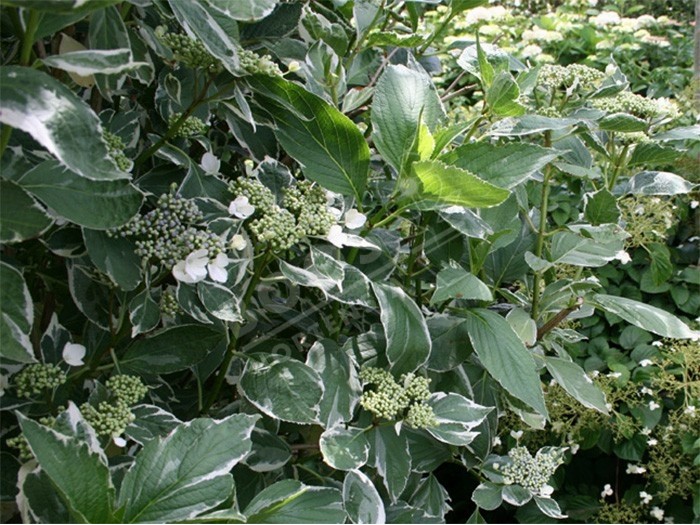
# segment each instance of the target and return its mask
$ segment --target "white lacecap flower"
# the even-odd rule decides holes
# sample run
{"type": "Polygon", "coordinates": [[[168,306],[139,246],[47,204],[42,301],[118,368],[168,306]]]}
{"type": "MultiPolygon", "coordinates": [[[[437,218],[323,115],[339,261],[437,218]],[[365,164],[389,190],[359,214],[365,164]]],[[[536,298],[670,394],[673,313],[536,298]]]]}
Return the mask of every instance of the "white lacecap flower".
{"type": "Polygon", "coordinates": [[[335,207],[330,206],[326,209],[335,219],[336,220],[340,220],[343,211],[335,207]]]}
{"type": "Polygon", "coordinates": [[[521,430],[516,431],[512,430],[510,432],[510,436],[517,440],[518,440],[522,437],[523,433],[523,431],[521,430]]]}
{"type": "Polygon", "coordinates": [[[349,210],[345,213],[344,223],[347,228],[352,230],[361,228],[367,222],[367,216],[353,208],[349,210]]]}
{"type": "Polygon", "coordinates": [[[615,258],[620,261],[623,265],[628,263],[631,262],[631,258],[628,252],[621,250],[616,253],[615,258]]]}
{"type": "Polygon", "coordinates": [[[628,464],[626,469],[626,473],[629,474],[642,474],[646,472],[646,468],[645,467],[641,467],[637,465],[632,464],[628,464]]]}
{"type": "Polygon", "coordinates": [[[122,448],[126,446],[127,444],[127,440],[120,436],[115,436],[113,439],[114,444],[118,447],[122,448]]]}
{"type": "Polygon", "coordinates": [[[211,279],[217,282],[223,283],[227,281],[228,275],[226,268],[230,261],[228,257],[223,253],[219,253],[214,259],[207,264],[208,273],[211,279]]]}
{"type": "Polygon", "coordinates": [[[342,248],[346,239],[346,234],[342,231],[342,227],[339,225],[332,225],[326,237],[326,240],[338,248],[342,248]]]}
{"type": "Polygon", "coordinates": [[[7,375],[1,374],[0,375],[0,397],[4,396],[4,392],[9,386],[9,379],[7,375]]]}
{"type": "Polygon", "coordinates": [[[551,497],[554,491],[554,489],[551,485],[545,484],[540,489],[540,496],[545,497],[551,497]]]}
{"type": "Polygon", "coordinates": [[[255,211],[255,207],[249,203],[248,197],[244,196],[239,196],[230,203],[228,210],[230,214],[240,219],[246,219],[252,215],[255,211]]]}
{"type": "Polygon", "coordinates": [[[578,454],[577,453],[580,448],[580,445],[577,443],[573,443],[570,446],[570,448],[572,455],[578,454]]]}
{"type": "Polygon", "coordinates": [[[594,370],[590,372],[590,376],[593,378],[595,378],[599,376],[600,375],[600,371],[596,370],[594,370]]]}
{"type": "Polygon", "coordinates": [[[220,168],[221,164],[220,160],[211,152],[206,152],[202,157],[200,164],[205,173],[214,175],[219,173],[220,168]]]}
{"type": "Polygon", "coordinates": [[[649,359],[643,359],[643,360],[639,362],[639,364],[641,367],[645,367],[649,366],[653,364],[653,361],[649,359]]]}
{"type": "Polygon", "coordinates": [[[613,490],[610,484],[605,484],[602,491],[601,492],[601,498],[605,498],[605,497],[613,495],[613,490]]]}
{"type": "Polygon", "coordinates": [[[498,446],[502,444],[501,438],[497,436],[493,438],[492,443],[492,447],[494,447],[498,446]]]}
{"type": "Polygon", "coordinates": [[[494,470],[499,470],[500,468],[500,464],[498,463],[493,463],[493,465],[492,465],[494,470]]]}
{"type": "Polygon", "coordinates": [[[658,403],[652,400],[653,401],[650,401],[648,405],[650,410],[656,410],[661,407],[660,406],[658,403]]]}
{"type": "Polygon", "coordinates": [[[184,261],[180,261],[176,263],[172,270],[173,276],[179,281],[191,284],[201,281],[207,276],[207,266],[209,263],[208,252],[205,248],[194,251],[188,255],[184,261]]]}
{"type": "Polygon", "coordinates": [[[644,427],[640,432],[642,435],[647,436],[651,434],[652,429],[648,427],[644,427]]]}
{"type": "Polygon", "coordinates": [[[606,403],[605,405],[607,409],[607,410],[612,411],[613,409],[613,405],[610,403],[606,403]]]}
{"type": "Polygon", "coordinates": [[[247,247],[247,241],[241,234],[237,234],[232,237],[230,245],[233,250],[241,251],[247,247]]]}
{"type": "Polygon", "coordinates": [[[691,210],[692,209],[696,209],[699,205],[700,207],[700,201],[694,200],[693,199],[690,203],[691,210]]]}
{"type": "Polygon", "coordinates": [[[639,494],[640,499],[642,503],[643,504],[647,504],[653,499],[652,495],[649,494],[645,491],[640,491],[639,494]]]}
{"type": "Polygon", "coordinates": [[[650,446],[655,446],[658,444],[658,440],[654,438],[650,438],[652,439],[647,440],[647,444],[650,446]]]}
{"type": "Polygon", "coordinates": [[[655,341],[651,343],[651,345],[657,347],[661,347],[663,346],[663,342],[661,341],[655,341]]]}
{"type": "Polygon", "coordinates": [[[694,415],[696,411],[696,407],[694,405],[690,405],[684,409],[684,412],[685,414],[694,415]]]}
{"type": "Polygon", "coordinates": [[[662,521],[664,518],[664,510],[656,506],[654,506],[650,512],[650,515],[659,521],[662,521]]]}
{"type": "Polygon", "coordinates": [[[607,374],[607,377],[610,377],[616,379],[620,377],[621,377],[622,373],[620,372],[611,372],[607,374]]]}
{"type": "Polygon", "coordinates": [[[292,73],[300,70],[301,66],[299,62],[295,60],[292,60],[287,66],[287,71],[292,73]]]}
{"type": "Polygon", "coordinates": [[[645,386],[644,386],[640,389],[640,393],[643,395],[652,395],[654,394],[653,390],[645,386]]]}
{"type": "Polygon", "coordinates": [[[81,366],[85,364],[83,360],[86,354],[86,347],[80,344],[72,343],[67,343],[64,347],[62,353],[63,360],[70,366],[81,366]]]}

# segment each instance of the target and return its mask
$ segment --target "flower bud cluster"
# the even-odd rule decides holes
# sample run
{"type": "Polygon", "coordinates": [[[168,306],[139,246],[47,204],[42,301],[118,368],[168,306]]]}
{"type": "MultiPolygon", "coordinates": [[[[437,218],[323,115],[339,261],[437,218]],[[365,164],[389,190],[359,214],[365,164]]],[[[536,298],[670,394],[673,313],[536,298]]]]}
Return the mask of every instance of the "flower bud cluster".
{"type": "Polygon", "coordinates": [[[430,380],[412,373],[402,375],[398,384],[389,372],[378,368],[366,367],[360,371],[360,378],[365,385],[370,385],[374,388],[363,392],[360,403],[363,408],[384,419],[398,419],[402,417],[406,423],[415,428],[426,428],[438,425],[433,409],[426,402],[430,394],[428,387],[430,380]]]}
{"type": "Polygon", "coordinates": [[[141,401],[148,391],[148,387],[142,383],[141,379],[136,376],[120,374],[111,377],[107,380],[106,385],[118,401],[122,401],[128,405],[133,405],[141,401]]]}
{"type": "Polygon", "coordinates": [[[205,69],[214,74],[222,71],[222,66],[218,59],[210,55],[202,43],[189,37],[185,34],[179,33],[168,32],[164,26],[158,26],[155,31],[157,38],[165,45],[170,48],[176,61],[190,68],[205,69]]]}
{"type": "Polygon", "coordinates": [[[258,73],[270,76],[281,76],[282,73],[279,67],[272,59],[270,55],[261,56],[252,51],[240,48],[238,50],[238,57],[242,68],[250,74],[254,74],[258,73]]]}
{"type": "Polygon", "coordinates": [[[84,403],[80,408],[82,414],[85,419],[95,430],[99,436],[110,437],[121,435],[129,424],[134,421],[135,417],[131,411],[128,404],[120,399],[113,403],[106,401],[99,402],[96,408],[88,403],[84,403]]]}
{"type": "Polygon", "coordinates": [[[46,389],[53,389],[65,383],[66,379],[66,375],[56,364],[46,364],[38,363],[29,365],[16,374],[13,379],[18,398],[19,397],[29,398],[35,395],[41,394],[46,389]]]}
{"type": "Polygon", "coordinates": [[[674,225],[675,207],[670,200],[654,196],[632,195],[621,199],[618,203],[625,226],[625,230],[630,236],[626,241],[627,247],[637,247],[647,245],[653,242],[665,242],[667,230],[674,225]]]}
{"type": "MultiPolygon", "coordinates": [[[[195,116],[188,116],[177,131],[176,136],[183,138],[188,138],[199,135],[205,134],[209,128],[207,124],[199,118],[195,116]]],[[[182,117],[182,113],[173,113],[169,118],[167,127],[172,128],[177,121],[182,117]]]]}
{"type": "MultiPolygon", "coordinates": [[[[21,462],[25,462],[35,458],[23,433],[7,439],[6,443],[8,447],[18,450],[18,456],[21,462]]],[[[55,418],[52,416],[47,416],[39,419],[39,423],[45,426],[52,427],[55,423],[55,418]]]]}
{"type": "Polygon", "coordinates": [[[541,495],[551,493],[551,487],[548,491],[548,481],[557,469],[563,462],[563,450],[549,447],[540,449],[534,458],[526,447],[519,446],[511,449],[508,453],[508,462],[502,468],[505,484],[518,484],[536,494],[541,495]]]}
{"type": "Polygon", "coordinates": [[[300,237],[307,236],[326,236],[331,228],[336,222],[336,218],[329,212],[326,199],[326,194],[323,188],[308,181],[299,181],[295,186],[285,188],[283,202],[284,206],[296,216],[300,237]]]}
{"type": "Polygon", "coordinates": [[[173,185],[170,193],[161,195],[154,209],[142,216],[137,217],[118,229],[109,231],[108,234],[135,238],[136,254],[142,257],[144,264],[151,260],[155,260],[169,268],[194,251],[203,248],[208,250],[209,257],[213,259],[220,253],[225,252],[225,245],[221,238],[212,232],[197,228],[196,225],[205,219],[193,200],[180,197],[175,194],[176,185],[173,185]]]}
{"type": "Polygon", "coordinates": [[[590,91],[596,88],[605,77],[604,73],[596,69],[580,64],[572,64],[567,66],[563,66],[552,64],[546,64],[540,69],[538,77],[538,83],[542,86],[549,89],[567,88],[575,86],[585,91],[590,91]]]}
{"type": "Polygon", "coordinates": [[[679,117],[679,111],[675,104],[667,99],[652,99],[626,91],[613,96],[592,100],[594,106],[609,113],[627,113],[642,119],[653,119],[666,116],[672,119],[679,117]]]}
{"type": "Polygon", "coordinates": [[[117,135],[107,131],[104,131],[103,137],[108,146],[108,150],[111,157],[122,171],[130,171],[134,165],[131,161],[123,152],[126,147],[121,138],[117,135]]]}
{"type": "Polygon", "coordinates": [[[162,314],[168,317],[175,317],[182,310],[172,290],[167,289],[163,291],[160,302],[160,310],[162,314]]]}

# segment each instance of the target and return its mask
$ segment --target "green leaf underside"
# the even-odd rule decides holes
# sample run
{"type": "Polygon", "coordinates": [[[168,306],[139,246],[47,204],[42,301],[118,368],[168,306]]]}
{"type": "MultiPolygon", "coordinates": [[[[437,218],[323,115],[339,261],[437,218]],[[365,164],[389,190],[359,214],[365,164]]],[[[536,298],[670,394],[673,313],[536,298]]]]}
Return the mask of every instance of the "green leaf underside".
{"type": "Polygon", "coordinates": [[[99,120],[92,110],[66,86],[46,73],[30,68],[14,66],[3,66],[0,76],[2,95],[0,99],[0,122],[28,133],[62,163],[80,176],[95,181],[106,181],[131,178],[128,173],[120,171],[109,155],[106,145],[102,139],[102,130],[99,120]]]}
{"type": "Polygon", "coordinates": [[[483,309],[473,309],[468,312],[466,320],[472,345],[482,364],[487,370],[510,394],[519,399],[534,409],[540,414],[546,416],[547,412],[539,376],[536,372],[535,361],[529,351],[512,329],[506,320],[496,313],[483,309]]]}

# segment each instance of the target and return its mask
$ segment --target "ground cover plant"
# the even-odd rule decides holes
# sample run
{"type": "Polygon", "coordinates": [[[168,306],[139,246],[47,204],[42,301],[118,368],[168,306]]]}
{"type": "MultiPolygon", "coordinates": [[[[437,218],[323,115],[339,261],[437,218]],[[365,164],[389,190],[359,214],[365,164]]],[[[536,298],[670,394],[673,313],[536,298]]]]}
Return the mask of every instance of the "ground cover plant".
{"type": "Polygon", "coordinates": [[[3,520],[30,522],[346,523],[541,522],[631,523],[688,522],[700,520],[698,405],[700,401],[698,174],[700,132],[692,106],[690,33],[681,2],[638,13],[623,2],[506,3],[466,0],[440,2],[225,0],[0,0],[2,59],[0,74],[0,429],[0,497],[3,520]]]}

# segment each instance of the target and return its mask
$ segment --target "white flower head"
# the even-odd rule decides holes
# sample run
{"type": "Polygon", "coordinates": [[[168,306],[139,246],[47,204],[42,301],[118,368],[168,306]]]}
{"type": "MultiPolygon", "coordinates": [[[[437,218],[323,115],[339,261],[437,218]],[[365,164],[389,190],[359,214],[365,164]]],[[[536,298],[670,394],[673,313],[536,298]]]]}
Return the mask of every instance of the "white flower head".
{"type": "Polygon", "coordinates": [[[346,227],[352,230],[361,228],[366,223],[367,219],[366,215],[359,212],[354,208],[349,210],[345,213],[345,217],[344,222],[346,227]]]}
{"type": "Polygon", "coordinates": [[[239,196],[230,203],[228,210],[230,214],[240,219],[246,219],[252,215],[255,211],[255,207],[249,203],[248,197],[244,196],[239,196]]]}
{"type": "Polygon", "coordinates": [[[605,497],[613,495],[613,490],[610,484],[605,484],[603,488],[603,491],[601,491],[601,498],[605,498],[605,497]]]}
{"type": "Polygon", "coordinates": [[[498,446],[502,444],[501,438],[497,436],[493,438],[492,443],[492,447],[494,447],[498,446]]]}
{"type": "Polygon", "coordinates": [[[231,240],[230,245],[232,249],[237,251],[244,250],[247,246],[247,242],[245,238],[239,234],[235,234],[231,240]]]}
{"type": "Polygon", "coordinates": [[[615,258],[620,261],[622,265],[628,264],[632,260],[628,252],[621,250],[622,251],[618,251],[615,255],[615,258]]]}
{"type": "Polygon", "coordinates": [[[644,427],[640,432],[642,435],[647,436],[651,434],[652,429],[648,427],[644,427]]]}
{"type": "Polygon", "coordinates": [[[658,444],[658,440],[654,438],[649,438],[651,439],[647,440],[647,444],[650,446],[655,446],[658,444]]]}
{"type": "Polygon", "coordinates": [[[643,359],[643,360],[639,362],[639,364],[641,367],[645,367],[649,366],[653,364],[653,361],[649,359],[643,359]]]}
{"type": "Polygon", "coordinates": [[[120,436],[115,436],[113,439],[114,444],[118,447],[122,448],[126,446],[127,444],[127,440],[120,436]]]}
{"type": "Polygon", "coordinates": [[[580,445],[577,443],[572,443],[570,447],[570,450],[572,454],[573,455],[577,454],[578,450],[580,449],[580,445]]]}
{"type": "Polygon", "coordinates": [[[287,71],[291,73],[298,71],[302,68],[299,62],[295,60],[292,60],[287,66],[287,71]]]}
{"type": "Polygon", "coordinates": [[[652,495],[649,494],[645,491],[640,491],[639,494],[640,499],[643,505],[644,504],[649,504],[649,502],[653,499],[652,495]]]}
{"type": "Polygon", "coordinates": [[[225,283],[228,277],[226,266],[229,264],[230,260],[224,253],[219,253],[214,260],[209,262],[207,266],[208,273],[211,279],[217,282],[225,283]]]}
{"type": "Polygon", "coordinates": [[[640,389],[640,393],[643,395],[653,395],[654,393],[655,392],[651,389],[645,386],[644,386],[640,389]]]}
{"type": "Polygon", "coordinates": [[[68,365],[73,366],[81,366],[85,364],[83,360],[86,354],[86,348],[84,345],[73,343],[67,343],[64,347],[62,354],[63,359],[68,365]]]}
{"type": "Polygon", "coordinates": [[[211,152],[206,152],[202,157],[200,164],[205,173],[213,175],[218,174],[220,169],[221,163],[219,159],[211,152]]]}
{"type": "Polygon", "coordinates": [[[690,203],[691,210],[692,209],[696,209],[699,205],[700,207],[700,201],[696,200],[692,200],[690,203]]]}
{"type": "Polygon", "coordinates": [[[342,215],[342,210],[332,206],[328,206],[327,210],[335,219],[335,220],[339,221],[342,215]]]}
{"type": "Polygon", "coordinates": [[[607,374],[607,378],[608,377],[616,379],[620,377],[621,377],[622,373],[620,372],[611,372],[607,374]]]}
{"type": "Polygon", "coordinates": [[[650,410],[656,410],[660,408],[660,405],[656,402],[652,400],[653,401],[650,401],[648,405],[650,410]]]}
{"type": "Polygon", "coordinates": [[[626,469],[626,473],[629,474],[642,474],[646,472],[646,469],[647,468],[632,464],[628,464],[626,469]]]}
{"type": "Polygon", "coordinates": [[[654,506],[650,512],[650,515],[659,521],[662,521],[664,517],[664,510],[656,506],[654,506]]]}
{"type": "Polygon", "coordinates": [[[208,252],[205,248],[194,251],[188,255],[184,261],[180,261],[176,263],[172,270],[173,276],[179,281],[191,284],[201,281],[207,276],[207,264],[209,263],[208,252]]]}
{"type": "Polygon", "coordinates": [[[545,484],[540,489],[540,496],[550,498],[554,491],[554,489],[551,485],[545,484]]]}
{"type": "Polygon", "coordinates": [[[523,433],[523,431],[521,430],[515,431],[511,430],[510,432],[510,436],[517,440],[518,440],[522,437],[523,433]]]}
{"type": "Polygon", "coordinates": [[[331,226],[327,235],[326,240],[338,248],[342,248],[347,237],[343,231],[341,226],[336,224],[336,225],[331,226]]]}
{"type": "Polygon", "coordinates": [[[693,415],[693,417],[696,411],[696,407],[694,405],[690,405],[683,410],[684,414],[693,415]]]}

